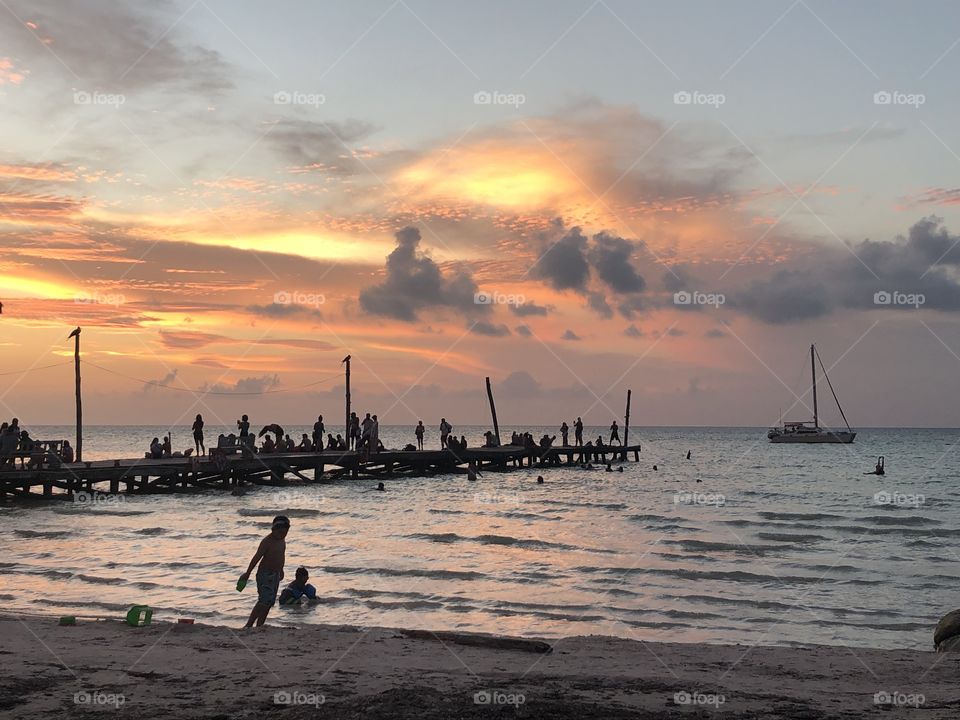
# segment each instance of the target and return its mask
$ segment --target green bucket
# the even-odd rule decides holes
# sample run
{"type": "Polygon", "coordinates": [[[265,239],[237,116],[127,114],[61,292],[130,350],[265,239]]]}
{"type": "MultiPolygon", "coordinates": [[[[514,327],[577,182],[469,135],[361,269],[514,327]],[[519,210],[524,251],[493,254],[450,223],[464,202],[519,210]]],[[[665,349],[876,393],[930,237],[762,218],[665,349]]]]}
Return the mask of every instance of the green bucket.
{"type": "Polygon", "coordinates": [[[152,610],[149,606],[143,605],[133,605],[127,613],[125,620],[127,624],[133,627],[142,627],[150,624],[152,619],[152,610]]]}

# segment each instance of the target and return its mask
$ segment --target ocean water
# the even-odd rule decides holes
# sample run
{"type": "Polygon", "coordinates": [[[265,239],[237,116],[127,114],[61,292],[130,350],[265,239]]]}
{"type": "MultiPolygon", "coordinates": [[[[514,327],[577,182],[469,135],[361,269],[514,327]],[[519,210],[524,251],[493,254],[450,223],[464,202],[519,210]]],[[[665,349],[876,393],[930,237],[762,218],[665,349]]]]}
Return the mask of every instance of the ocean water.
{"type": "MultiPolygon", "coordinates": [[[[386,480],[387,492],[375,492],[370,480],[285,488],[253,487],[242,497],[220,491],[167,495],[123,496],[88,503],[46,502],[0,506],[0,597],[7,612],[120,617],[131,603],[149,603],[159,618],[191,617],[210,622],[242,624],[256,599],[253,584],[242,594],[234,586],[276,513],[286,513],[293,520],[287,547],[287,579],[299,564],[307,567],[323,601],[313,606],[273,609],[269,623],[335,623],[475,631],[546,637],[598,634],[662,641],[765,644],[834,644],[890,648],[931,648],[934,624],[946,612],[960,606],[960,466],[959,431],[928,429],[866,429],[853,445],[773,445],[760,428],[634,428],[630,440],[644,445],[640,462],[615,463],[614,472],[567,467],[484,473],[476,483],[458,475],[386,480]],[[867,476],[879,454],[887,457],[886,477],[867,476]]],[[[138,456],[161,428],[87,427],[85,459],[138,456]]],[[[412,439],[412,427],[385,427],[380,434],[387,447],[400,447],[412,439]]],[[[70,437],[70,428],[33,428],[35,437],[70,437]]],[[[189,428],[174,430],[175,450],[191,444],[189,428]]],[[[461,430],[476,445],[484,428],[471,427],[461,430]]],[[[427,447],[439,445],[431,427],[427,447]]],[[[595,438],[601,428],[589,428],[584,435],[595,438]]],[[[308,428],[290,427],[294,438],[308,428]]],[[[209,426],[208,438],[222,430],[209,426]]]]}

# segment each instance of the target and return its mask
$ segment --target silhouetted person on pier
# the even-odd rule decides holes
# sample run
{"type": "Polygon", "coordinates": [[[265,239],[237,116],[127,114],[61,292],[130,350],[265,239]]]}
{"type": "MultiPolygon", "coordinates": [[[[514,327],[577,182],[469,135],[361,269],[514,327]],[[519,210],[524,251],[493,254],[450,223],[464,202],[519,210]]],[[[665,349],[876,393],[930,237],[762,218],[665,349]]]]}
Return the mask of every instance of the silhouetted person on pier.
{"type": "Polygon", "coordinates": [[[448,437],[452,431],[452,427],[445,418],[442,418],[439,426],[441,448],[448,447],[447,441],[448,437]]]}
{"type": "Polygon", "coordinates": [[[356,412],[350,412],[349,427],[346,429],[347,441],[349,445],[349,449],[357,449],[360,438],[360,422],[356,412]]]}
{"type": "Polygon", "coordinates": [[[417,449],[423,451],[423,441],[425,432],[425,428],[423,424],[422,420],[419,420],[417,425],[415,429],[415,434],[417,442],[417,449]]]}
{"type": "Polygon", "coordinates": [[[276,444],[271,436],[272,435],[267,434],[264,438],[261,449],[261,453],[271,453],[275,452],[276,448],[276,444]]]}
{"type": "Polygon", "coordinates": [[[151,442],[148,457],[152,459],[161,459],[163,452],[163,446],[157,436],[151,442]]]}
{"type": "Polygon", "coordinates": [[[380,452],[383,448],[383,446],[379,439],[379,421],[377,415],[372,415],[372,422],[370,430],[370,446],[374,452],[380,452]]]}
{"type": "Polygon", "coordinates": [[[580,417],[578,417],[574,425],[575,435],[575,446],[583,446],[583,423],[580,417]]]}
{"type": "Polygon", "coordinates": [[[619,430],[618,425],[616,420],[614,420],[610,428],[610,444],[611,446],[616,439],[617,444],[622,446],[622,444],[619,435],[619,430]]]}
{"type": "Polygon", "coordinates": [[[321,440],[321,445],[319,446],[315,445],[307,434],[303,432],[302,436],[301,441],[297,449],[301,452],[309,452],[315,449],[322,449],[322,437],[321,440]]]}
{"type": "Polygon", "coordinates": [[[64,440],[63,443],[60,456],[63,463],[74,463],[74,451],[68,440],[64,440]]]}
{"type": "Polygon", "coordinates": [[[329,449],[338,449],[338,444],[332,433],[328,433],[327,437],[327,441],[326,448],[329,449]]]}
{"type": "Polygon", "coordinates": [[[164,439],[162,445],[162,453],[163,457],[167,458],[172,457],[172,445],[171,436],[168,434],[164,439]]]}
{"type": "Polygon", "coordinates": [[[360,439],[356,449],[358,450],[369,445],[373,421],[370,413],[366,413],[365,417],[361,423],[361,428],[360,439]]]}
{"type": "Polygon", "coordinates": [[[468,446],[467,442],[464,435],[462,435],[461,434],[459,443],[460,449],[461,450],[466,450],[468,446]]]}
{"type": "Polygon", "coordinates": [[[484,432],[485,444],[484,446],[488,448],[498,447],[499,445],[497,441],[496,436],[493,432],[488,430],[484,432]]]}
{"type": "Polygon", "coordinates": [[[569,444],[568,442],[569,428],[567,424],[564,420],[560,426],[560,430],[562,441],[562,446],[568,446],[569,444]]]}
{"type": "Polygon", "coordinates": [[[197,414],[196,418],[192,426],[194,442],[197,456],[205,454],[204,439],[203,430],[204,422],[201,414],[197,414]]]}
{"type": "Polygon", "coordinates": [[[237,425],[239,433],[239,437],[243,438],[249,435],[250,422],[249,421],[248,415],[244,414],[241,419],[237,421],[237,425]]]}
{"type": "Polygon", "coordinates": [[[337,449],[342,450],[347,450],[347,444],[340,434],[337,434],[336,439],[336,443],[337,449]]]}
{"type": "Polygon", "coordinates": [[[319,415],[316,423],[314,423],[312,436],[314,448],[317,450],[322,450],[323,446],[323,435],[325,431],[323,420],[323,416],[319,415]]]}

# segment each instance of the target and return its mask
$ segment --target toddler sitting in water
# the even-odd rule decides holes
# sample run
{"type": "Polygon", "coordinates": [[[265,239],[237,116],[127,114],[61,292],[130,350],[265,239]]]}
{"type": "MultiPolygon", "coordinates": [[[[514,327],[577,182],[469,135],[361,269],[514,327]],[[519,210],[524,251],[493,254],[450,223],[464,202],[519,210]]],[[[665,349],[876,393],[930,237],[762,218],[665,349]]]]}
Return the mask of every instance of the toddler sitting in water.
{"type": "Polygon", "coordinates": [[[304,595],[309,600],[316,601],[317,599],[315,586],[307,583],[309,576],[307,569],[302,566],[296,569],[295,579],[284,589],[280,595],[279,602],[281,605],[298,603],[304,595]]]}

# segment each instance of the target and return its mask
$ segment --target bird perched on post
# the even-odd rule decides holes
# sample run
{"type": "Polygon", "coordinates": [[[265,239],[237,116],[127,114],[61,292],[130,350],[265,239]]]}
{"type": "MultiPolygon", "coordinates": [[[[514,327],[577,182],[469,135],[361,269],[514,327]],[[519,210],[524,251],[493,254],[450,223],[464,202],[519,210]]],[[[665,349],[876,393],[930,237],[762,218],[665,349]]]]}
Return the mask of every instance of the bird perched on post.
{"type": "Polygon", "coordinates": [[[78,326],[74,331],[72,331],[68,337],[68,339],[72,338],[79,335],[82,329],[78,326]]]}
{"type": "Polygon", "coordinates": [[[351,358],[353,356],[349,355],[347,356],[340,362],[344,363],[348,362],[351,358]]]}

